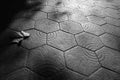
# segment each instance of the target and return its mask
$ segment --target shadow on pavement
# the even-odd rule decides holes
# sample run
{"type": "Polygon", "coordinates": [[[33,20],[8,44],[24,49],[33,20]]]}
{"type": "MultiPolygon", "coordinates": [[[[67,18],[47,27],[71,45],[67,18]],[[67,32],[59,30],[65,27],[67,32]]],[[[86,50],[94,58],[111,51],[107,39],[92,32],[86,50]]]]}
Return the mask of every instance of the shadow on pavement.
{"type": "MultiPolygon", "coordinates": [[[[45,0],[31,0],[31,2],[27,2],[26,0],[9,0],[5,1],[7,0],[2,0],[0,3],[1,7],[0,5],[1,10],[0,8],[1,12],[0,19],[1,19],[0,28],[0,33],[4,31],[10,24],[14,19],[14,18],[18,13],[22,12],[26,12],[30,10],[38,10],[39,8],[39,11],[42,7],[42,3],[43,4],[45,0]]],[[[30,16],[28,17],[32,17],[32,15],[36,14],[34,13],[30,16]]]]}

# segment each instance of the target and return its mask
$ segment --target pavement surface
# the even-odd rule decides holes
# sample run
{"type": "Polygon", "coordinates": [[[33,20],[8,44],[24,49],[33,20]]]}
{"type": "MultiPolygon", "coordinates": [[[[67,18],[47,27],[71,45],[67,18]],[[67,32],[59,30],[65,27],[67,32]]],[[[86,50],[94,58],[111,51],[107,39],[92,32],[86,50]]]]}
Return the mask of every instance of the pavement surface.
{"type": "Polygon", "coordinates": [[[0,52],[1,50],[0,57],[0,80],[120,80],[120,0],[47,0],[43,2],[42,8],[38,8],[41,6],[37,6],[37,8],[25,12],[21,12],[22,15],[17,16],[16,18],[10,26],[5,32],[1,34],[0,43],[0,52]],[[15,44],[11,44],[13,38],[16,39],[17,31],[24,31],[30,34],[30,37],[22,40],[20,45],[15,44]]]}

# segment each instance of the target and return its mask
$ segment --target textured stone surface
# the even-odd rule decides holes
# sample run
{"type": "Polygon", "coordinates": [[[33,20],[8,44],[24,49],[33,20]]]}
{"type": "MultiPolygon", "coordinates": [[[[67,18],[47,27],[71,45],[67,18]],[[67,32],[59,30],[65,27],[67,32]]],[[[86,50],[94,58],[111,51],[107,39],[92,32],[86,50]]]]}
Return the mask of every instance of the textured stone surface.
{"type": "Polygon", "coordinates": [[[0,35],[0,80],[120,80],[120,0],[34,0],[42,5],[37,5],[36,8],[32,8],[32,10],[22,11],[14,18],[16,18],[9,26],[10,29],[5,30],[0,35]],[[20,37],[17,33],[17,31],[24,31],[30,33],[30,37],[22,39],[22,45],[17,45],[12,43],[13,40],[20,37]]]}
{"type": "Polygon", "coordinates": [[[120,52],[116,51],[106,47],[104,47],[96,52],[100,61],[104,67],[106,67],[113,70],[114,71],[118,72],[119,74],[120,70],[120,63],[119,65],[120,61],[120,52]]]}
{"type": "Polygon", "coordinates": [[[105,19],[108,24],[114,25],[120,27],[120,20],[119,19],[109,18],[111,17],[106,17],[105,19]]]}
{"type": "Polygon", "coordinates": [[[26,65],[26,60],[28,52],[27,50],[21,47],[19,47],[16,45],[11,45],[13,46],[4,47],[0,49],[1,50],[0,57],[0,77],[1,77],[11,72],[15,71],[15,70],[20,68],[26,65]]]}
{"type": "Polygon", "coordinates": [[[100,37],[102,41],[105,45],[114,49],[120,50],[120,38],[114,36],[110,34],[105,34],[101,36],[100,37]]]}
{"type": "Polygon", "coordinates": [[[87,17],[89,21],[90,22],[91,22],[95,24],[101,25],[106,23],[106,20],[105,22],[104,18],[99,17],[95,16],[89,16],[87,17]]]}
{"type": "Polygon", "coordinates": [[[120,18],[119,12],[118,11],[114,9],[106,8],[104,11],[105,15],[109,17],[116,18],[116,19],[120,18]]]}
{"type": "Polygon", "coordinates": [[[61,22],[60,26],[61,30],[74,34],[78,33],[83,32],[83,28],[82,28],[81,24],[71,21],[63,21],[65,22],[61,22]]]}
{"type": "Polygon", "coordinates": [[[86,48],[93,50],[96,50],[102,47],[103,45],[99,37],[86,33],[83,33],[76,35],[76,39],[78,44],[79,45],[86,48]]]}
{"type": "Polygon", "coordinates": [[[66,61],[68,67],[77,72],[80,73],[87,75],[89,75],[99,68],[100,66],[98,62],[98,60],[94,52],[88,50],[80,47],[77,47],[73,48],[69,50],[65,53],[65,57],[66,61]]]}
{"type": "Polygon", "coordinates": [[[87,79],[83,79],[86,80],[119,80],[120,79],[120,75],[107,69],[101,68],[97,71],[87,79]]]}
{"type": "Polygon", "coordinates": [[[38,75],[30,70],[26,68],[22,68],[24,69],[21,69],[11,73],[12,74],[7,75],[8,79],[7,77],[6,80],[44,80],[44,78],[39,75],[38,75]]]}
{"type": "Polygon", "coordinates": [[[96,35],[100,35],[104,33],[105,32],[103,28],[101,26],[94,24],[90,22],[82,24],[82,26],[84,30],[85,31],[96,35]]]}
{"type": "Polygon", "coordinates": [[[104,24],[106,25],[103,25],[100,27],[104,29],[104,32],[112,34],[116,36],[120,36],[120,27],[118,27],[108,24],[104,24]]]}
{"type": "Polygon", "coordinates": [[[34,28],[35,21],[31,20],[28,20],[24,18],[22,18],[15,20],[10,26],[10,28],[18,31],[29,29],[34,28]]]}
{"type": "Polygon", "coordinates": [[[30,33],[30,37],[29,38],[22,41],[22,46],[28,49],[30,49],[38,47],[43,45],[46,44],[46,34],[36,30],[27,30],[26,32],[30,33]]]}
{"type": "Polygon", "coordinates": [[[76,45],[75,39],[73,35],[60,31],[59,31],[52,33],[48,34],[48,41],[47,39],[48,44],[62,50],[66,50],[76,45]]]}
{"type": "Polygon", "coordinates": [[[39,74],[45,77],[52,77],[56,75],[59,71],[60,69],[64,68],[64,61],[63,52],[60,51],[56,49],[49,46],[45,46],[41,47],[34,49],[31,51],[30,50],[30,54],[27,62],[28,62],[27,66],[34,71],[39,74]]]}
{"type": "Polygon", "coordinates": [[[41,19],[37,21],[36,20],[35,27],[35,28],[42,31],[47,33],[55,31],[59,29],[59,24],[57,22],[47,19],[41,19]]]}

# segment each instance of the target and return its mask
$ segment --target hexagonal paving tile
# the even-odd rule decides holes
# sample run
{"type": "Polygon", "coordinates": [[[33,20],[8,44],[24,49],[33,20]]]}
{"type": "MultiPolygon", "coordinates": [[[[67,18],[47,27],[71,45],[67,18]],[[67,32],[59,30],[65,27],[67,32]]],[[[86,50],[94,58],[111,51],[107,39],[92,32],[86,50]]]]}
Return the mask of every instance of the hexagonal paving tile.
{"type": "Polygon", "coordinates": [[[101,28],[103,28],[105,32],[115,35],[120,37],[120,27],[118,27],[108,24],[104,24],[106,25],[102,25],[101,28]]]}
{"type": "Polygon", "coordinates": [[[117,10],[109,8],[105,8],[107,9],[104,9],[104,13],[106,16],[118,19],[120,18],[120,14],[119,16],[120,12],[117,11],[117,10]]]}
{"type": "Polygon", "coordinates": [[[33,51],[30,51],[30,56],[29,54],[27,66],[34,71],[41,75],[45,77],[52,77],[56,75],[59,70],[64,68],[65,64],[64,66],[65,63],[64,62],[63,52],[60,51],[56,49],[46,45],[41,47],[31,50],[33,51]]]}
{"type": "Polygon", "coordinates": [[[105,1],[98,1],[96,0],[95,5],[98,6],[99,6],[105,9],[106,8],[117,9],[116,6],[113,5],[113,3],[109,3],[105,1]]]}
{"type": "Polygon", "coordinates": [[[95,7],[92,7],[90,11],[87,13],[91,13],[89,14],[100,17],[105,17],[103,10],[104,9],[98,6],[93,6],[95,7]]]}
{"type": "Polygon", "coordinates": [[[53,0],[49,1],[51,0],[46,0],[46,5],[52,6],[56,4],[58,0],[53,0]]]}
{"type": "Polygon", "coordinates": [[[30,37],[29,38],[22,41],[22,46],[26,48],[30,49],[41,46],[45,44],[46,44],[46,34],[36,30],[27,30],[26,32],[30,33],[30,37]]]}
{"type": "Polygon", "coordinates": [[[106,33],[107,34],[105,34],[101,36],[100,37],[103,43],[107,46],[115,49],[120,50],[120,38],[114,36],[106,33]]]}
{"type": "Polygon", "coordinates": [[[76,34],[76,38],[78,45],[79,45],[86,48],[93,50],[96,50],[102,47],[103,45],[103,44],[99,37],[86,33],[82,33],[77,35],[76,34]]]}
{"type": "Polygon", "coordinates": [[[36,21],[40,19],[48,18],[47,17],[47,13],[40,11],[36,11],[34,15],[33,17],[32,15],[32,19],[34,19],[36,21]]]}
{"type": "Polygon", "coordinates": [[[37,21],[36,20],[35,27],[35,28],[42,31],[47,33],[55,31],[59,29],[59,24],[57,22],[47,19],[41,19],[37,21]]]}
{"type": "Polygon", "coordinates": [[[50,19],[55,21],[60,22],[68,20],[68,12],[64,12],[56,11],[52,11],[54,12],[49,12],[48,15],[48,19],[50,19]]]}
{"type": "Polygon", "coordinates": [[[68,32],[72,33],[73,34],[79,33],[84,31],[83,30],[81,24],[71,21],[65,21],[60,23],[60,28],[65,31],[68,32]]]}
{"type": "Polygon", "coordinates": [[[87,79],[83,79],[86,80],[120,80],[120,74],[118,74],[109,70],[102,68],[101,68],[93,74],[87,79]]]}
{"type": "MultiPolygon", "coordinates": [[[[79,5],[79,10],[83,12],[85,16],[91,15],[91,12],[93,12],[91,11],[92,7],[86,5],[82,5],[83,4],[79,5]]],[[[78,0],[79,1],[79,0],[78,0]]],[[[80,1],[81,1],[81,0],[80,1]]]]}
{"type": "Polygon", "coordinates": [[[89,75],[99,68],[100,66],[97,58],[94,52],[88,50],[80,47],[79,46],[74,48],[73,48],[65,52],[65,56],[66,62],[68,67],[75,71],[85,75],[89,75]]]}
{"type": "Polygon", "coordinates": [[[99,17],[95,16],[89,16],[87,17],[89,22],[91,22],[95,24],[101,25],[106,23],[106,20],[105,22],[104,18],[99,17]]]}
{"type": "Polygon", "coordinates": [[[38,75],[35,73],[26,68],[23,68],[18,70],[14,72],[13,72],[6,76],[7,77],[3,80],[44,80],[44,78],[39,75],[38,75]]]}
{"type": "Polygon", "coordinates": [[[93,16],[105,17],[105,15],[103,13],[103,8],[102,8],[98,6],[91,7],[86,5],[80,5],[80,10],[82,10],[86,16],[95,15],[93,16]]]}
{"type": "Polygon", "coordinates": [[[1,53],[0,51],[0,77],[4,77],[2,76],[5,75],[11,72],[24,66],[26,66],[26,60],[28,53],[29,52],[25,49],[21,47],[19,47],[16,45],[9,45],[11,46],[7,46],[2,48],[0,48],[1,53]]]}
{"type": "Polygon", "coordinates": [[[49,12],[52,12],[55,7],[56,6],[52,6],[46,5],[40,10],[47,13],[49,12]]]}
{"type": "Polygon", "coordinates": [[[75,9],[74,8],[68,17],[70,18],[68,19],[79,23],[84,23],[88,22],[88,20],[83,11],[79,10],[79,8],[75,9]]]}
{"type": "Polygon", "coordinates": [[[48,44],[62,50],[66,50],[78,44],[75,42],[75,39],[73,35],[71,34],[66,33],[61,31],[58,31],[53,33],[48,34],[48,41],[47,39],[48,44]]]}
{"type": "Polygon", "coordinates": [[[55,79],[60,80],[82,80],[86,77],[82,75],[71,70],[64,68],[66,69],[62,69],[57,75],[57,76],[49,80],[57,80],[55,79]]]}
{"type": "Polygon", "coordinates": [[[14,20],[12,24],[11,23],[10,28],[18,31],[29,29],[34,28],[35,21],[34,20],[30,20],[23,18],[19,18],[21,19],[14,20]]]}
{"type": "Polygon", "coordinates": [[[119,27],[120,25],[120,20],[119,19],[109,18],[111,17],[106,17],[105,19],[108,24],[114,25],[119,27]]]}
{"type": "Polygon", "coordinates": [[[82,24],[82,26],[84,30],[85,31],[96,35],[100,35],[104,33],[104,29],[100,26],[92,23],[90,22],[82,24]]]}
{"type": "Polygon", "coordinates": [[[118,72],[119,74],[120,70],[120,63],[119,65],[120,61],[120,52],[116,51],[106,47],[101,48],[100,50],[96,51],[96,55],[97,54],[100,61],[103,66],[113,70],[114,71],[118,72]]]}

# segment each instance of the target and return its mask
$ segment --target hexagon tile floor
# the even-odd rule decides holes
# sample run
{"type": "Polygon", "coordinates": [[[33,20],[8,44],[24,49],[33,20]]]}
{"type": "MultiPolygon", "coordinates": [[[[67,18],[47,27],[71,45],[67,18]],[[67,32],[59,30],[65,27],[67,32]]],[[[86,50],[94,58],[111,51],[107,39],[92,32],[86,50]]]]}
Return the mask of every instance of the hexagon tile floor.
{"type": "Polygon", "coordinates": [[[1,34],[0,43],[1,48],[0,57],[0,80],[120,80],[120,0],[46,0],[42,3],[42,7],[40,10],[38,5],[36,11],[36,8],[22,13],[22,15],[16,16],[16,18],[10,26],[5,32],[1,34]],[[19,31],[24,31],[30,33],[30,37],[22,40],[20,45],[14,44],[10,44],[15,37],[19,31]]]}

